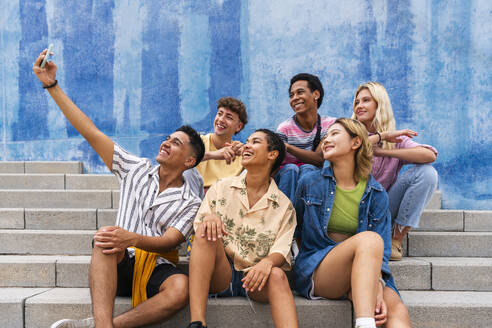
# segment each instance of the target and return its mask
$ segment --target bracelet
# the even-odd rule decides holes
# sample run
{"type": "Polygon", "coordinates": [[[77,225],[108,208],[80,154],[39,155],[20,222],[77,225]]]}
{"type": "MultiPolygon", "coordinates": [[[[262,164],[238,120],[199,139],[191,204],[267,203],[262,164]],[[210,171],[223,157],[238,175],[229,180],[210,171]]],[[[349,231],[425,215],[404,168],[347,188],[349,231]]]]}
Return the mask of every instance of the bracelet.
{"type": "Polygon", "coordinates": [[[379,141],[377,142],[378,144],[381,143],[382,139],[381,134],[379,132],[375,132],[375,134],[377,134],[379,138],[379,141]]]}
{"type": "Polygon", "coordinates": [[[53,87],[57,85],[58,83],[58,82],[56,79],[55,82],[50,85],[44,86],[45,85],[41,86],[45,89],[48,89],[53,87]]]}
{"type": "Polygon", "coordinates": [[[382,284],[383,288],[384,290],[384,288],[386,285],[386,284],[383,278],[379,277],[379,282],[382,284]]]}

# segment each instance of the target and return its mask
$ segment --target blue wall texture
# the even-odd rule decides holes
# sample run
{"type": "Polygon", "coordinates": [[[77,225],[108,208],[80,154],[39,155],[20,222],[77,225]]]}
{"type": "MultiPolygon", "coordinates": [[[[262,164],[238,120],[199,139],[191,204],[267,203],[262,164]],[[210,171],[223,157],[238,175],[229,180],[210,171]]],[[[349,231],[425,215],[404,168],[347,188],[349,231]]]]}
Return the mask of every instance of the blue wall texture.
{"type": "Polygon", "coordinates": [[[356,0],[352,1],[316,0],[302,3],[296,0],[233,0],[173,1],[90,0],[78,1],[50,0],[0,0],[0,160],[83,160],[88,172],[102,172],[106,170],[98,156],[67,122],[32,73],[32,62],[42,49],[53,42],[60,84],[74,101],[87,113],[100,129],[129,150],[143,156],[154,158],[161,140],[178,126],[187,122],[203,133],[211,130],[217,99],[223,96],[240,97],[248,107],[250,122],[238,138],[243,139],[255,129],[261,127],[274,127],[292,114],[288,102],[289,77],[299,72],[311,72],[320,76],[327,93],[320,113],[332,116],[350,116],[353,93],[358,84],[371,80],[381,81],[389,91],[399,128],[411,128],[419,132],[417,141],[434,145],[440,150],[436,166],[439,173],[444,208],[491,209],[492,120],[492,2],[488,0],[356,0]]]}

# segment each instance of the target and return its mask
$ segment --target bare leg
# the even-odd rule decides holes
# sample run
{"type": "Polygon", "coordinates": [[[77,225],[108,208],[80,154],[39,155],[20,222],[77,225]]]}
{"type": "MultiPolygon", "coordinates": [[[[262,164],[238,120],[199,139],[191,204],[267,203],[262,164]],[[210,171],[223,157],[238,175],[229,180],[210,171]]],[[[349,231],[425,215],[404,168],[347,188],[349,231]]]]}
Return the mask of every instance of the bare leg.
{"type": "Polygon", "coordinates": [[[231,281],[232,277],[232,271],[226,255],[224,249],[221,238],[215,241],[209,241],[198,234],[195,237],[190,258],[189,271],[190,304],[191,322],[196,321],[201,321],[203,325],[206,325],[206,311],[208,295],[209,292],[220,292],[226,289],[231,281]]]}
{"type": "Polygon", "coordinates": [[[407,226],[402,226],[398,224],[395,224],[393,228],[393,234],[392,239],[402,242],[407,233],[411,230],[411,227],[407,226]]]}
{"type": "Polygon", "coordinates": [[[160,292],[149,299],[143,302],[136,307],[118,316],[113,319],[114,327],[123,328],[138,327],[149,324],[163,321],[177,312],[187,304],[188,298],[188,278],[183,274],[175,274],[166,279],[160,286],[160,292]]]}
{"type": "Polygon", "coordinates": [[[113,327],[113,311],[117,285],[117,263],[121,262],[124,256],[124,251],[120,253],[108,255],[102,253],[103,248],[95,246],[92,253],[90,268],[90,273],[89,277],[93,312],[95,323],[98,328],[113,327]]]}
{"type": "Polygon", "coordinates": [[[272,269],[266,285],[261,291],[256,290],[247,294],[253,299],[260,302],[269,302],[275,327],[298,327],[298,321],[294,299],[285,273],[281,268],[274,267],[272,269]]]}
{"type": "Polygon", "coordinates": [[[356,319],[357,317],[374,317],[375,305],[377,293],[377,288],[379,283],[378,279],[381,269],[383,255],[384,245],[383,241],[377,233],[366,231],[352,236],[333,248],[326,256],[315,271],[314,276],[315,295],[331,299],[337,299],[343,297],[347,292],[351,291],[356,319]]]}
{"type": "Polygon", "coordinates": [[[383,297],[386,303],[387,307],[387,321],[384,327],[391,328],[411,328],[410,320],[407,307],[403,303],[400,297],[396,293],[395,291],[388,287],[385,287],[383,291],[383,297]]]}

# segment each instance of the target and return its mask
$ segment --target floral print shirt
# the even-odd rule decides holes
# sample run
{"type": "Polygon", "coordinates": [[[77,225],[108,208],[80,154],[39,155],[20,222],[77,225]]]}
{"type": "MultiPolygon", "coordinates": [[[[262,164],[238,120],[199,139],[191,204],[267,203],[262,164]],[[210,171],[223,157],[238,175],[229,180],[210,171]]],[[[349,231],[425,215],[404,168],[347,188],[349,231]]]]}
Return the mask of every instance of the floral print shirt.
{"type": "Polygon", "coordinates": [[[274,180],[270,177],[270,185],[268,190],[256,204],[250,209],[244,175],[219,180],[208,190],[196,216],[194,223],[195,231],[206,216],[212,214],[217,215],[225,225],[228,235],[223,236],[223,242],[227,256],[232,260],[237,271],[247,271],[265,257],[273,253],[280,253],[286,261],[281,269],[291,270],[291,263],[290,250],[296,223],[295,211],[290,201],[278,188],[274,180]]]}

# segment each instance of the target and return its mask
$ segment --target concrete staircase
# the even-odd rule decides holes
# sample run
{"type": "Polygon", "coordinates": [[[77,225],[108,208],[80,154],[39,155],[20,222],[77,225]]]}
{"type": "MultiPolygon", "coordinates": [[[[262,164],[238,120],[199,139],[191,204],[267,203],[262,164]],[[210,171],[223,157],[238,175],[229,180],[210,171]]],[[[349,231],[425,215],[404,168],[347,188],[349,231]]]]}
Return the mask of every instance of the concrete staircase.
{"type": "MultiPolygon", "coordinates": [[[[117,179],[110,175],[82,174],[82,164],[78,162],[0,162],[0,327],[47,327],[60,318],[83,318],[91,315],[88,275],[92,236],[98,227],[114,224],[119,196],[117,179]]],[[[492,211],[440,210],[441,196],[437,191],[422,217],[421,228],[409,234],[405,246],[406,257],[400,262],[391,262],[391,267],[405,304],[409,307],[413,327],[492,327],[492,211]]],[[[269,306],[253,302],[254,312],[245,298],[209,300],[208,322],[210,327],[272,327],[269,306]]],[[[352,327],[353,313],[350,301],[309,301],[296,296],[296,303],[301,327],[352,327]]],[[[189,320],[189,311],[185,308],[169,321],[155,327],[185,327],[189,320]]],[[[115,314],[129,310],[132,301],[128,298],[116,298],[115,314]]],[[[187,258],[182,256],[180,265],[187,268],[187,258]]]]}

